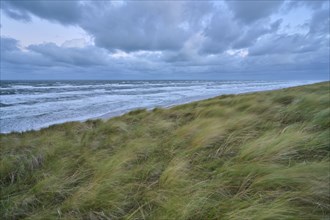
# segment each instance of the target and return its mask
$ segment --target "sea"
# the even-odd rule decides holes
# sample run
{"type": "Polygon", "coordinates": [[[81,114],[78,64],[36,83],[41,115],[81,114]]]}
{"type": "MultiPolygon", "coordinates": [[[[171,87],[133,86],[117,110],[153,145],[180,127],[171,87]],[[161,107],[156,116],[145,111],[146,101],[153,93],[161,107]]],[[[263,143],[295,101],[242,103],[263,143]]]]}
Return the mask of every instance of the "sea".
{"type": "Polygon", "coordinates": [[[303,80],[289,81],[218,81],[192,80],[181,81],[177,80],[147,81],[49,81],[6,81],[2,80],[0,88],[0,133],[7,133],[15,131],[20,132],[30,130],[37,130],[55,124],[71,121],[84,121],[88,119],[101,118],[108,118],[120,115],[135,109],[140,108],[152,109],[156,107],[168,107],[189,102],[213,97],[225,94],[235,94],[260,91],[272,90],[314,83],[318,81],[307,81],[303,80]]]}

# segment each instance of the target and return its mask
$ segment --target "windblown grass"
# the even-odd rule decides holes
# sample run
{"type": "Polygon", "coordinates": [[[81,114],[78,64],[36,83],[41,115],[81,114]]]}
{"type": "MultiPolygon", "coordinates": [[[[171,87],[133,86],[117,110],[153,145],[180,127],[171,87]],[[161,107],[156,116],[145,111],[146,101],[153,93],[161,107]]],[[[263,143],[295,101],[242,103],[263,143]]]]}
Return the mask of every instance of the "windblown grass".
{"type": "Polygon", "coordinates": [[[96,120],[83,123],[73,122],[57,125],[38,131],[1,135],[1,165],[0,169],[1,181],[1,219],[201,219],[330,219],[330,165],[329,161],[330,143],[330,107],[329,82],[274,91],[237,95],[228,95],[174,107],[170,109],[138,110],[106,121],[96,120]]]}

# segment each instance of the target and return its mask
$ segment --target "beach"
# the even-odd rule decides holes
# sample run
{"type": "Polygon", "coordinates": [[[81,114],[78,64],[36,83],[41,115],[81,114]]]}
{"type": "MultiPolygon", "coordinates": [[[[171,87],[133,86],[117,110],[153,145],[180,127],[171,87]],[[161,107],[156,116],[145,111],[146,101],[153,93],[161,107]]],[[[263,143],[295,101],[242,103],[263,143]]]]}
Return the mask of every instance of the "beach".
{"type": "Polygon", "coordinates": [[[241,219],[247,216],[251,219],[324,219],[330,218],[329,177],[329,135],[330,123],[329,82],[314,84],[269,91],[253,92],[245,94],[229,94],[166,108],[138,109],[108,120],[88,120],[84,122],[69,122],[55,125],[35,131],[0,134],[1,162],[1,219],[181,219],[241,219]]]}
{"type": "Polygon", "coordinates": [[[225,94],[235,94],[259,91],[271,90],[313,83],[318,82],[314,80],[262,81],[237,81],[183,80],[142,80],[138,81],[134,80],[108,81],[104,80],[96,81],[81,81],[2,81],[0,89],[1,98],[0,103],[1,107],[0,112],[1,117],[0,128],[1,133],[7,133],[13,131],[18,131],[37,130],[54,124],[58,124],[70,121],[83,121],[95,118],[108,118],[121,115],[135,109],[141,108],[152,109],[158,107],[168,107],[181,104],[213,97],[225,94]]]}

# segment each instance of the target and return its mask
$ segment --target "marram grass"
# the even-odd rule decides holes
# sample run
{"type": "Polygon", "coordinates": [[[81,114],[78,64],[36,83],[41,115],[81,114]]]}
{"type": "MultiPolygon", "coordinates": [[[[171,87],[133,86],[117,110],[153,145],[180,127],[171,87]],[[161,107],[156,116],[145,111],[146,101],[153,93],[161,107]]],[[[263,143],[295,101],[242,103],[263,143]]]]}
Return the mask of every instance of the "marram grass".
{"type": "Polygon", "coordinates": [[[329,161],[330,141],[330,107],[329,82],[316,84],[274,91],[237,95],[227,95],[166,109],[157,108],[151,111],[139,110],[106,121],[92,120],[84,123],[72,122],[53,126],[37,131],[1,135],[1,214],[0,219],[198,219],[330,219],[330,165],[329,161]]]}

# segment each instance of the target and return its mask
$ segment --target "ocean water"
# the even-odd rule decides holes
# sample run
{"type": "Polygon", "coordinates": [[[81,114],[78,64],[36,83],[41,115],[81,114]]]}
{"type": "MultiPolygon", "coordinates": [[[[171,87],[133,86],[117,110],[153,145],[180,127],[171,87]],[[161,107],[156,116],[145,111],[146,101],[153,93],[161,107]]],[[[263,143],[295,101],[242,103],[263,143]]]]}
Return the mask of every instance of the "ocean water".
{"type": "Polygon", "coordinates": [[[144,108],[165,107],[216,96],[223,94],[233,94],[257,91],[271,90],[313,83],[317,81],[1,81],[0,92],[0,133],[7,133],[13,131],[24,131],[34,129],[39,129],[54,124],[70,121],[83,121],[91,118],[116,116],[137,108],[144,108]]]}

